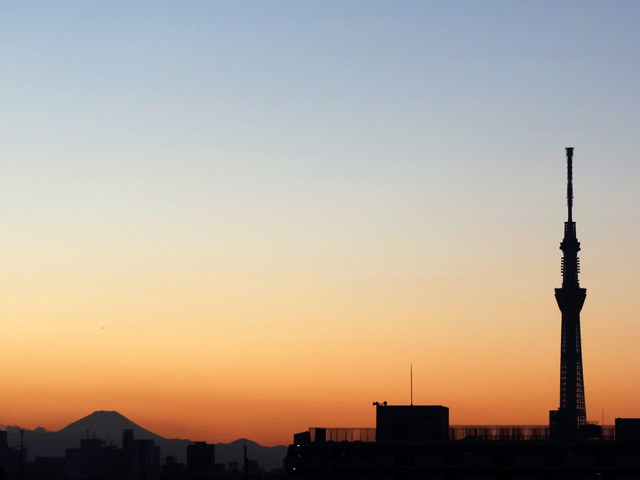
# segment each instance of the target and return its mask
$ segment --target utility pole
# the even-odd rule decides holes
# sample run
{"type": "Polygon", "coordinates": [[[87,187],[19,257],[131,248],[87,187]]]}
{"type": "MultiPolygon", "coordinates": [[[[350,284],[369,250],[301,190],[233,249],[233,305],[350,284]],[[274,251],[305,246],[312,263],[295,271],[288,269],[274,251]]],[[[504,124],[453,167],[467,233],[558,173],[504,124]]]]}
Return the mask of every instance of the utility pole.
{"type": "Polygon", "coordinates": [[[244,441],[244,476],[244,480],[248,480],[249,476],[248,469],[249,464],[247,454],[247,449],[246,438],[244,441]]]}
{"type": "Polygon", "coordinates": [[[24,480],[24,429],[21,429],[20,432],[21,439],[20,450],[20,480],[24,480]]]}

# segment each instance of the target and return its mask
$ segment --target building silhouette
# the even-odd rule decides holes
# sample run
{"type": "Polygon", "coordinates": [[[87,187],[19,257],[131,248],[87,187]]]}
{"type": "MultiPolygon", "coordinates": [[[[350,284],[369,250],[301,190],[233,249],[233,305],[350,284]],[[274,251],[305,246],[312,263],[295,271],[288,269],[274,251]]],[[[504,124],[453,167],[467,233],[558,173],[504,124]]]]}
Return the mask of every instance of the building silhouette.
{"type": "Polygon", "coordinates": [[[4,446],[3,435],[0,435],[0,479],[13,480],[151,480],[160,480],[161,475],[160,464],[160,451],[153,440],[144,440],[134,439],[133,430],[123,430],[123,448],[118,448],[114,445],[107,445],[102,439],[94,438],[80,439],[80,448],[67,448],[64,457],[50,457],[36,456],[33,461],[27,461],[25,453],[16,448],[12,449],[4,446]]]}
{"type": "Polygon", "coordinates": [[[214,472],[215,466],[215,446],[203,441],[201,442],[195,442],[191,445],[187,445],[187,471],[190,473],[210,473],[214,472]]]}
{"type": "Polygon", "coordinates": [[[33,460],[27,460],[27,450],[21,445],[12,447],[8,445],[7,431],[0,429],[0,480],[233,480],[265,478],[278,478],[278,472],[267,474],[257,460],[248,460],[245,450],[243,467],[237,462],[230,462],[228,470],[224,463],[216,463],[215,445],[204,442],[192,442],[185,446],[186,454],[186,464],[179,462],[175,456],[168,455],[162,464],[161,452],[154,439],[139,439],[135,438],[133,429],[122,429],[122,449],[100,438],[88,437],[79,440],[79,447],[66,448],[63,457],[42,456],[36,455],[33,460]]]}

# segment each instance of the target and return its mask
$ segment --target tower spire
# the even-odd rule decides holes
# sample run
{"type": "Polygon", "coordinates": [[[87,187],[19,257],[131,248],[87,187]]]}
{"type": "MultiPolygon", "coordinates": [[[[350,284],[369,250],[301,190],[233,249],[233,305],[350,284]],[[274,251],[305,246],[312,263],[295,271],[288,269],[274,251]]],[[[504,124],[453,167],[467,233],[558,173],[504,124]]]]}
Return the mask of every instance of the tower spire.
{"type": "Polygon", "coordinates": [[[566,147],[567,165],[567,195],[568,217],[568,222],[571,223],[572,221],[573,194],[573,170],[572,166],[573,160],[573,147],[566,147]]]}
{"type": "Polygon", "coordinates": [[[580,244],[577,239],[576,234],[576,225],[573,218],[573,147],[566,147],[567,167],[567,202],[568,218],[565,224],[563,241],[561,243],[560,248],[563,252],[562,265],[561,269],[563,277],[563,287],[579,286],[578,276],[580,269],[579,257],[576,255],[580,250],[580,244]]]}
{"type": "Polygon", "coordinates": [[[560,406],[558,410],[551,413],[551,424],[553,434],[560,438],[571,439],[578,438],[582,427],[586,424],[586,413],[582,364],[580,322],[580,313],[586,297],[586,289],[580,288],[578,279],[579,269],[579,259],[577,254],[580,250],[580,245],[576,236],[576,225],[572,218],[573,196],[572,168],[573,148],[569,146],[566,150],[567,162],[567,197],[568,219],[565,223],[564,234],[560,247],[563,253],[562,262],[562,274],[563,278],[562,287],[555,289],[555,297],[562,314],[561,345],[560,398],[560,406]]]}

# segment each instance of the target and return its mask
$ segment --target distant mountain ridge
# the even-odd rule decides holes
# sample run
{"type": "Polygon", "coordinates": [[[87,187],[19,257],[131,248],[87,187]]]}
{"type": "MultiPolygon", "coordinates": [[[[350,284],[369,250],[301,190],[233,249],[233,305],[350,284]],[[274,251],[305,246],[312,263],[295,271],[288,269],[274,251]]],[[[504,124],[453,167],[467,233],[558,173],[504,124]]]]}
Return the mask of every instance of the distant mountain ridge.
{"type": "MultiPolygon", "coordinates": [[[[30,459],[37,457],[63,457],[67,448],[79,448],[81,439],[90,438],[98,438],[108,445],[122,446],[122,430],[133,429],[135,439],[152,439],[160,447],[163,460],[169,455],[176,457],[179,462],[186,462],[186,448],[193,441],[186,439],[167,439],[140,426],[116,411],[96,411],[55,432],[50,432],[41,427],[31,430],[24,430],[24,443],[30,459]]],[[[257,460],[265,470],[282,469],[282,462],[286,454],[287,446],[264,447],[250,440],[240,439],[228,444],[216,444],[215,450],[216,462],[226,464],[231,461],[237,461],[241,466],[243,455],[243,448],[246,441],[249,459],[257,460]]],[[[20,427],[7,426],[9,445],[16,446],[20,444],[20,427]]]]}
{"type": "Polygon", "coordinates": [[[163,437],[141,427],[116,411],[95,411],[89,415],[73,422],[55,433],[61,436],[72,438],[99,438],[109,445],[110,444],[122,447],[122,431],[126,429],[134,430],[134,438],[141,439],[152,439],[158,442],[168,440],[163,437]]]}

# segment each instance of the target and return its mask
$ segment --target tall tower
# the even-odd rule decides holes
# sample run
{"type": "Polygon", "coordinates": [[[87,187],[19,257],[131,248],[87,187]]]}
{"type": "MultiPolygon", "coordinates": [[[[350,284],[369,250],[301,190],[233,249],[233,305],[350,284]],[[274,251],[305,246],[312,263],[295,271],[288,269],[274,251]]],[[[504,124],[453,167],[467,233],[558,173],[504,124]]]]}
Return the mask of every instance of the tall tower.
{"type": "Polygon", "coordinates": [[[576,236],[576,225],[572,217],[573,197],[572,168],[573,148],[569,147],[566,151],[567,161],[567,195],[568,219],[564,225],[564,238],[559,247],[563,251],[562,265],[562,288],[555,288],[555,296],[562,315],[561,340],[560,397],[560,406],[558,410],[551,413],[551,421],[552,433],[556,438],[567,439],[575,439],[581,437],[581,431],[586,424],[586,413],[584,389],[581,344],[580,321],[580,313],[586,297],[586,289],[580,287],[578,277],[580,268],[578,254],[580,246],[576,236]]]}

